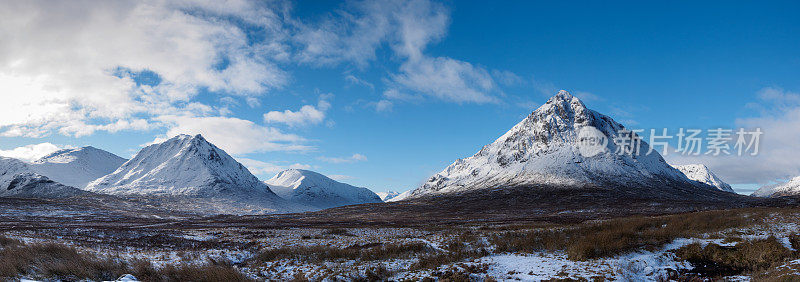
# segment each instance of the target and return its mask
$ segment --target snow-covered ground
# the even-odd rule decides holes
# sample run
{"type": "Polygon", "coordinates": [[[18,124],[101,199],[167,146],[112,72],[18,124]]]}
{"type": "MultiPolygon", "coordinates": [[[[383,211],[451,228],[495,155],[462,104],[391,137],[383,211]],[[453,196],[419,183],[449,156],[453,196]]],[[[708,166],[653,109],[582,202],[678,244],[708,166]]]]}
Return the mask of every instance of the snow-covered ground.
{"type": "MultiPolygon", "coordinates": [[[[677,258],[675,251],[692,243],[699,243],[702,247],[711,244],[732,247],[744,241],[761,239],[774,236],[789,250],[795,251],[789,237],[800,232],[796,215],[777,214],[761,223],[743,228],[736,228],[700,235],[693,238],[678,238],[660,247],[636,250],[615,256],[584,260],[572,260],[564,251],[498,252],[489,239],[493,235],[519,231],[501,226],[485,225],[444,228],[429,227],[321,228],[226,228],[222,227],[182,229],[173,229],[166,225],[149,225],[136,229],[95,229],[91,227],[41,231],[6,231],[1,235],[30,244],[55,242],[75,247],[85,253],[128,261],[146,260],[156,267],[181,264],[203,265],[210,260],[230,264],[253,279],[289,280],[301,277],[315,281],[351,280],[369,276],[394,281],[417,280],[425,278],[468,277],[478,282],[489,278],[502,281],[536,281],[554,279],[644,281],[656,281],[669,279],[693,269],[692,263],[677,258]],[[340,257],[333,259],[308,259],[300,257],[288,257],[262,260],[256,259],[264,250],[300,250],[305,247],[319,247],[340,250],[378,246],[400,246],[420,243],[424,250],[406,255],[388,255],[381,259],[367,259],[340,257]],[[420,267],[419,262],[426,256],[456,257],[457,251],[447,245],[453,242],[461,242],[469,245],[465,250],[485,249],[485,253],[453,260],[446,260],[432,267],[420,267]]],[[[771,275],[793,278],[800,275],[800,259],[794,259],[770,270],[771,275]]],[[[726,277],[730,280],[749,280],[748,274],[726,277]]]]}

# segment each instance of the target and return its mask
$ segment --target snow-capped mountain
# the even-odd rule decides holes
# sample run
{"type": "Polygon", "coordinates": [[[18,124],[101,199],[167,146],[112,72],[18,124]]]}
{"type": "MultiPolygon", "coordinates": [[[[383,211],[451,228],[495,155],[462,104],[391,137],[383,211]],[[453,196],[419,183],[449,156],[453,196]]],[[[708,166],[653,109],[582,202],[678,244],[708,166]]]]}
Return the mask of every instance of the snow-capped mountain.
{"type": "Polygon", "coordinates": [[[731,186],[723,181],[714,174],[709,168],[704,165],[700,164],[692,164],[688,165],[684,165],[674,166],[683,173],[691,180],[697,181],[711,186],[723,191],[735,193],[731,186]]]}
{"type": "Polygon", "coordinates": [[[20,160],[12,158],[4,157],[0,157],[0,190],[8,187],[9,183],[14,179],[17,174],[26,173],[32,173],[33,171],[28,164],[20,160]]]}
{"type": "Polygon", "coordinates": [[[401,193],[394,191],[388,191],[386,192],[379,192],[375,193],[380,197],[381,200],[385,202],[395,197],[401,193]]]}
{"type": "Polygon", "coordinates": [[[760,188],[751,195],[757,197],[770,197],[793,196],[800,195],[800,176],[798,176],[785,183],[773,185],[768,185],[760,188]]]}
{"type": "Polygon", "coordinates": [[[310,207],[290,203],[274,194],[265,184],[260,181],[243,166],[222,150],[205,140],[202,136],[179,135],[162,143],[151,145],[144,148],[133,158],[122,165],[114,172],[88,184],[85,190],[114,195],[171,198],[176,201],[180,200],[181,205],[172,205],[172,208],[201,209],[205,212],[214,213],[273,213],[307,211],[310,207]]]}
{"type": "Polygon", "coordinates": [[[40,198],[64,198],[76,196],[92,194],[92,193],[68,186],[62,184],[49,179],[45,176],[34,173],[21,173],[15,175],[4,189],[0,189],[0,197],[40,198]]]}
{"type": "Polygon", "coordinates": [[[72,187],[83,188],[90,182],[113,172],[123,164],[127,160],[109,152],[89,146],[83,148],[59,150],[31,163],[31,168],[39,174],[44,175],[53,180],[72,187]]]}
{"type": "Polygon", "coordinates": [[[406,199],[410,196],[413,191],[414,190],[410,190],[399,194],[385,201],[386,202],[394,202],[401,201],[406,199]]]}
{"type": "MultiPolygon", "coordinates": [[[[471,191],[476,189],[541,185],[565,187],[656,187],[671,184],[681,187],[699,185],[665,162],[661,155],[654,151],[648,154],[649,145],[637,137],[629,140],[637,141],[641,144],[637,153],[633,141],[626,144],[616,144],[613,139],[624,134],[626,128],[609,117],[587,108],[584,103],[566,91],[561,90],[543,105],[492,143],[483,147],[476,155],[463,159],[459,159],[412,192],[411,197],[471,191]],[[607,142],[586,142],[585,137],[597,138],[602,136],[607,142]]],[[[703,184],[704,189],[710,189],[703,184]]]]}
{"type": "Polygon", "coordinates": [[[276,176],[264,182],[272,188],[275,193],[287,200],[323,209],[341,206],[368,203],[379,203],[383,202],[379,196],[370,190],[366,188],[357,187],[336,181],[313,171],[297,169],[290,169],[279,172],[276,176]]]}
{"type": "Polygon", "coordinates": [[[61,184],[36,173],[33,170],[26,162],[12,158],[0,157],[0,197],[42,198],[61,198],[81,195],[89,193],[79,189],[61,184]]]}

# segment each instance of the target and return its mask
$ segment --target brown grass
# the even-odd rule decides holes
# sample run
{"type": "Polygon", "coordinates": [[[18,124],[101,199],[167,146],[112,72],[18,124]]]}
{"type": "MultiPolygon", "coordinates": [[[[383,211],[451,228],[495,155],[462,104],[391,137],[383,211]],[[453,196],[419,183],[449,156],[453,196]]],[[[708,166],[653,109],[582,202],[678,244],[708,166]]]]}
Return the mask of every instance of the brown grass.
{"type": "Polygon", "coordinates": [[[125,273],[125,264],[106,259],[101,259],[81,254],[74,248],[62,245],[48,243],[46,244],[16,244],[5,246],[0,252],[0,277],[15,277],[19,275],[39,275],[49,278],[53,277],[65,280],[75,280],[83,278],[95,280],[113,280],[125,273]]]}
{"type": "Polygon", "coordinates": [[[352,234],[346,229],[342,228],[331,228],[326,230],[325,230],[324,234],[332,235],[349,236],[356,236],[352,234]]]}
{"type": "Polygon", "coordinates": [[[168,265],[163,268],[158,270],[154,276],[144,276],[140,274],[143,278],[136,277],[143,281],[206,281],[210,282],[219,281],[253,281],[236,269],[228,265],[209,263],[207,264],[198,266],[194,265],[168,265]]]}
{"type": "Polygon", "coordinates": [[[0,252],[0,277],[13,279],[22,276],[52,280],[64,280],[68,281],[85,280],[114,280],[124,274],[132,274],[143,281],[251,281],[232,266],[211,261],[203,265],[168,265],[159,269],[152,266],[149,262],[138,260],[129,263],[118,258],[104,258],[80,252],[74,247],[54,243],[32,244],[24,244],[15,240],[8,240],[0,238],[1,247],[0,252]]]}
{"type": "Polygon", "coordinates": [[[689,261],[696,267],[693,271],[705,277],[715,277],[746,273],[760,272],[773,268],[782,264],[787,260],[796,258],[797,254],[786,248],[774,237],[750,241],[745,241],[731,247],[726,247],[715,244],[709,244],[704,247],[698,243],[694,243],[683,247],[675,251],[676,256],[681,259],[689,261]]]}
{"type": "Polygon", "coordinates": [[[664,216],[648,217],[634,217],[613,219],[599,222],[594,222],[553,228],[506,232],[490,236],[490,242],[497,247],[497,252],[532,252],[545,250],[552,251],[566,251],[570,259],[577,260],[584,260],[612,256],[640,249],[650,249],[659,247],[677,238],[695,236],[700,234],[716,232],[731,228],[751,226],[765,217],[768,213],[753,209],[745,210],[709,211],[664,216]]]}
{"type": "Polygon", "coordinates": [[[489,253],[481,243],[478,243],[478,238],[468,234],[467,235],[459,236],[449,241],[444,243],[442,247],[446,252],[431,253],[422,255],[415,264],[411,266],[411,269],[428,269],[435,268],[439,266],[468,259],[477,258],[489,255],[489,253]]]}
{"type": "Polygon", "coordinates": [[[292,259],[316,262],[338,260],[352,260],[371,261],[413,257],[416,254],[431,252],[433,251],[426,243],[416,243],[394,244],[375,244],[357,245],[344,248],[340,248],[320,245],[288,247],[263,250],[252,259],[251,262],[261,262],[274,261],[284,259],[292,259]]]}

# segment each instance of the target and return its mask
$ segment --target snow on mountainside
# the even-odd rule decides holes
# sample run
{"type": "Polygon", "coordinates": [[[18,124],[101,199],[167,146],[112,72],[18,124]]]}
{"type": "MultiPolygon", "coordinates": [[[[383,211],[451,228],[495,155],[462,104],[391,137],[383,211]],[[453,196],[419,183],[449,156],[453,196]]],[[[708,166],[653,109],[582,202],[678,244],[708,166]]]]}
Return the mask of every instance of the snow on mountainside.
{"type": "Polygon", "coordinates": [[[800,195],[800,176],[798,176],[785,183],[774,185],[768,185],[760,188],[751,195],[757,197],[772,197],[791,196],[800,195]]]}
{"type": "Polygon", "coordinates": [[[42,198],[55,198],[68,197],[86,194],[89,193],[73,187],[66,186],[51,180],[44,176],[35,173],[27,163],[16,159],[10,158],[0,157],[0,197],[42,198]]]}
{"type": "Polygon", "coordinates": [[[562,90],[543,105],[492,143],[485,146],[475,155],[464,159],[459,159],[412,192],[411,197],[469,191],[486,188],[544,185],[567,187],[602,187],[608,185],[622,187],[654,187],[668,182],[680,186],[695,186],[694,182],[665,162],[658,152],[647,154],[650,145],[641,140],[640,150],[631,154],[617,154],[617,150],[631,151],[635,146],[625,145],[620,148],[612,139],[621,134],[625,127],[606,116],[585,107],[584,103],[566,91],[562,90]],[[579,141],[579,132],[600,132],[608,141],[605,146],[588,147],[579,141]],[[598,151],[591,154],[581,154],[581,150],[598,151]]]}
{"type": "Polygon", "coordinates": [[[4,157],[0,157],[0,189],[5,189],[14,178],[17,174],[26,173],[32,173],[33,171],[28,164],[20,160],[12,158],[4,157]]]}
{"type": "Polygon", "coordinates": [[[68,186],[62,184],[49,179],[45,176],[34,173],[23,173],[16,174],[5,188],[0,190],[0,197],[38,198],[63,198],[84,195],[92,194],[92,193],[68,186]]]}
{"type": "Polygon", "coordinates": [[[723,191],[735,193],[731,186],[720,179],[704,165],[700,164],[692,164],[688,165],[684,165],[674,166],[683,173],[691,180],[697,181],[711,186],[723,191]]]}
{"type": "Polygon", "coordinates": [[[109,152],[89,146],[81,148],[60,150],[31,163],[31,168],[40,174],[44,175],[53,180],[69,186],[80,188],[84,188],[90,182],[113,172],[123,164],[127,160],[109,152]]]}
{"type": "Polygon", "coordinates": [[[85,189],[94,192],[114,195],[156,197],[174,200],[173,208],[200,209],[204,212],[215,213],[255,214],[308,211],[313,208],[291,203],[277,196],[243,166],[222,150],[205,140],[202,136],[179,135],[161,143],[145,147],[132,159],[123,164],[114,172],[90,183],[85,189]]]}
{"type": "Polygon", "coordinates": [[[385,202],[395,197],[401,193],[394,191],[388,191],[386,192],[379,192],[375,193],[380,197],[381,200],[385,202]]]}
{"type": "Polygon", "coordinates": [[[410,196],[413,191],[414,190],[410,190],[399,194],[398,195],[387,200],[385,201],[388,202],[394,202],[401,201],[406,199],[410,196]]]}
{"type": "Polygon", "coordinates": [[[293,202],[300,203],[322,209],[341,206],[368,203],[379,203],[383,202],[378,195],[366,188],[357,187],[336,181],[316,172],[298,169],[290,169],[279,172],[276,176],[264,182],[272,188],[275,193],[284,198],[293,202]]]}

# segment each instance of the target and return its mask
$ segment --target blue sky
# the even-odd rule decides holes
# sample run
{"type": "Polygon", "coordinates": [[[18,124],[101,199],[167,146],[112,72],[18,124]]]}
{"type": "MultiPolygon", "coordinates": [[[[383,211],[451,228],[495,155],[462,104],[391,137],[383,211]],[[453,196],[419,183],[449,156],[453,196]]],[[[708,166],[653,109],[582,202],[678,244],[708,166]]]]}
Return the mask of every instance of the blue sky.
{"type": "Polygon", "coordinates": [[[259,177],[266,180],[279,170],[291,167],[311,169],[347,182],[379,191],[411,189],[458,158],[470,156],[509,129],[562,88],[582,98],[587,105],[632,128],[707,128],[764,127],[764,154],[747,160],[665,157],[673,163],[702,162],[743,192],[763,184],[800,175],[799,153],[791,149],[800,144],[800,33],[800,5],[796,2],[681,2],[517,1],[494,6],[478,1],[274,2],[231,1],[225,5],[213,2],[170,3],[121,1],[113,3],[88,3],[66,7],[30,2],[0,9],[0,18],[10,19],[0,30],[10,40],[0,43],[0,91],[8,103],[0,107],[0,154],[29,158],[57,147],[93,145],[129,158],[143,146],[178,133],[200,133],[242,161],[259,177]]]}

